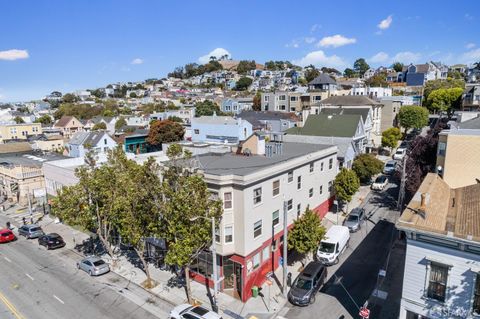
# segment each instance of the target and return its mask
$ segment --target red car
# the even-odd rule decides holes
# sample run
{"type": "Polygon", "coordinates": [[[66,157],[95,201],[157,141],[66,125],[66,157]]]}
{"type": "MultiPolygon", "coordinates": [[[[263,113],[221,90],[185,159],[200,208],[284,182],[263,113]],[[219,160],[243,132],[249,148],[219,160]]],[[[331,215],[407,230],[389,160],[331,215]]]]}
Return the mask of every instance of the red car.
{"type": "Polygon", "coordinates": [[[10,242],[15,240],[16,238],[14,234],[11,230],[7,229],[0,229],[0,243],[5,243],[10,242]]]}

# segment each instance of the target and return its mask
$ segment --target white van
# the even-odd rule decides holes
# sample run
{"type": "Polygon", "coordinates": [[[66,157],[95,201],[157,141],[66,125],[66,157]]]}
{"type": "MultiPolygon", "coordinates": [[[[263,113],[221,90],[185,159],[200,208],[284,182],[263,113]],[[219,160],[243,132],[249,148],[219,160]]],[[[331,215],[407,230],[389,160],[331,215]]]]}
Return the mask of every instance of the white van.
{"type": "Polygon", "coordinates": [[[339,256],[348,246],[350,237],[350,233],[348,227],[337,225],[333,225],[327,232],[324,238],[320,243],[317,253],[318,260],[327,265],[332,265],[338,263],[339,256]]]}

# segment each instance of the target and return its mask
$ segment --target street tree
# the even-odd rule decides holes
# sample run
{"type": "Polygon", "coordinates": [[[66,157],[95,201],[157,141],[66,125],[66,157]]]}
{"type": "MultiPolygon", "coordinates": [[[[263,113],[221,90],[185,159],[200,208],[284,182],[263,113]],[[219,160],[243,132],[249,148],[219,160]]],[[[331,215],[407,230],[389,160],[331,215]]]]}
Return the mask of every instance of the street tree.
{"type": "Polygon", "coordinates": [[[451,111],[456,108],[458,109],[461,104],[461,99],[464,89],[456,87],[458,88],[439,89],[432,91],[429,95],[427,101],[427,106],[430,111],[437,112],[444,112],[451,111]]]}
{"type": "Polygon", "coordinates": [[[157,146],[163,143],[167,143],[176,142],[182,140],[184,135],[185,131],[182,125],[176,122],[169,120],[156,120],[151,123],[147,141],[149,144],[157,146]]]}
{"type": "Polygon", "coordinates": [[[292,229],[288,235],[288,247],[303,255],[307,255],[310,253],[314,254],[320,241],[325,238],[326,229],[321,223],[320,217],[308,207],[301,217],[295,220],[292,229]]]}
{"type": "Polygon", "coordinates": [[[52,118],[51,119],[50,115],[45,114],[35,120],[35,123],[40,123],[44,125],[49,125],[53,123],[52,118]]]}
{"type": "Polygon", "coordinates": [[[187,300],[191,302],[191,293],[189,272],[191,264],[198,254],[214,244],[211,231],[211,217],[215,218],[217,228],[223,212],[221,200],[212,198],[205,182],[201,176],[191,172],[182,166],[181,157],[187,156],[183,160],[188,162],[191,153],[184,153],[180,145],[174,144],[167,149],[167,155],[170,161],[163,173],[162,193],[163,199],[162,222],[164,229],[163,234],[166,239],[169,248],[166,255],[165,262],[170,265],[176,265],[185,269],[187,300]]]}
{"type": "Polygon", "coordinates": [[[251,85],[253,81],[251,78],[245,77],[241,77],[236,83],[235,90],[242,91],[247,90],[250,85],[251,85]]]}
{"type": "Polygon", "coordinates": [[[334,181],[334,185],[335,195],[337,199],[348,204],[354,194],[359,190],[360,184],[359,178],[353,170],[342,168],[336,177],[334,181]]]}
{"type": "Polygon", "coordinates": [[[362,183],[368,183],[374,175],[378,174],[382,171],[383,167],[383,162],[378,159],[370,154],[362,154],[357,156],[353,162],[352,169],[355,173],[362,183]]]}
{"type": "Polygon", "coordinates": [[[216,113],[217,115],[221,115],[221,112],[219,107],[216,103],[209,100],[206,100],[202,102],[197,102],[195,105],[195,117],[206,116],[210,116],[216,113]]]}
{"type": "Polygon", "coordinates": [[[260,111],[261,109],[261,93],[259,92],[257,92],[253,98],[253,102],[252,109],[255,111],[260,111]]]}
{"type": "Polygon", "coordinates": [[[381,143],[382,141],[382,147],[387,147],[391,149],[395,148],[397,146],[398,142],[402,137],[402,134],[399,128],[395,127],[392,127],[382,132],[382,138],[381,143]]]}
{"type": "Polygon", "coordinates": [[[438,89],[459,88],[465,89],[465,81],[462,79],[458,79],[448,78],[445,80],[442,79],[427,81],[423,90],[424,94],[423,100],[424,106],[427,106],[428,100],[429,95],[434,91],[438,89]]]}
{"type": "Polygon", "coordinates": [[[17,115],[14,119],[14,122],[17,124],[21,124],[25,123],[25,122],[22,117],[18,116],[17,115]]]}
{"type": "Polygon", "coordinates": [[[359,73],[359,76],[363,76],[364,74],[370,67],[367,63],[364,58],[358,58],[354,63],[353,68],[358,75],[359,73]]]}
{"type": "Polygon", "coordinates": [[[96,123],[92,128],[92,131],[105,130],[107,129],[106,123],[102,122],[98,122],[100,123],[96,123]]]}
{"type": "Polygon", "coordinates": [[[429,112],[425,107],[412,105],[408,105],[406,106],[402,106],[398,114],[399,123],[405,130],[405,134],[409,129],[414,128],[420,129],[428,124],[428,120],[429,112]]]}

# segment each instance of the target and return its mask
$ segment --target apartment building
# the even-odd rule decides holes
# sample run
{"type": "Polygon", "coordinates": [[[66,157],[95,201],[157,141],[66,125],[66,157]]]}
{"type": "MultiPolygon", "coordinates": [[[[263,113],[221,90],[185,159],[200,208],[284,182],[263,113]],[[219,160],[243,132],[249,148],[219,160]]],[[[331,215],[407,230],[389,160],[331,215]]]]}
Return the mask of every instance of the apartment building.
{"type": "Polygon", "coordinates": [[[75,133],[84,131],[84,127],[83,123],[76,118],[72,116],[62,116],[53,126],[53,127],[61,130],[61,134],[67,139],[71,138],[75,133]]]}
{"type": "Polygon", "coordinates": [[[460,129],[443,130],[439,135],[439,140],[437,148],[437,158],[436,165],[437,171],[443,178],[448,185],[454,188],[461,187],[477,183],[480,178],[480,166],[479,162],[480,156],[480,129],[460,129]]]}
{"type": "Polygon", "coordinates": [[[192,132],[192,141],[197,142],[226,143],[237,143],[244,140],[252,134],[252,124],[247,121],[240,118],[235,118],[228,116],[218,116],[215,115],[211,116],[202,116],[197,118],[193,118],[191,126],[192,132]]]}
{"type": "MultiPolygon", "coordinates": [[[[218,275],[223,279],[219,285],[224,292],[245,301],[252,296],[251,288],[255,285],[260,286],[266,279],[266,274],[278,267],[282,252],[282,238],[284,226],[283,214],[284,201],[287,208],[288,228],[309,207],[322,216],[326,214],[332,201],[332,185],[337,171],[336,162],[336,147],[332,146],[297,143],[267,143],[261,135],[254,134],[242,144],[251,150],[244,155],[245,147],[228,154],[201,154],[196,158],[209,188],[213,194],[223,200],[224,210],[216,240],[218,275]]],[[[191,268],[197,274],[192,277],[202,282],[211,277],[212,267],[210,251],[201,253],[191,268]]]]}
{"type": "Polygon", "coordinates": [[[0,125],[0,143],[4,143],[8,141],[15,140],[27,140],[28,137],[42,135],[42,128],[40,123],[22,123],[20,124],[4,124],[0,125]]]}
{"type": "Polygon", "coordinates": [[[278,91],[280,92],[261,93],[261,110],[264,111],[296,112],[300,112],[304,109],[310,107],[311,104],[317,103],[329,97],[330,93],[328,91],[300,92],[278,91]]]}
{"type": "Polygon", "coordinates": [[[422,319],[431,318],[440,319],[461,318],[465,319],[476,318],[480,315],[480,221],[478,212],[480,208],[480,184],[456,188],[452,188],[437,174],[429,173],[425,178],[419,189],[404,211],[396,225],[399,230],[405,233],[407,244],[400,314],[399,319],[422,319]]]}

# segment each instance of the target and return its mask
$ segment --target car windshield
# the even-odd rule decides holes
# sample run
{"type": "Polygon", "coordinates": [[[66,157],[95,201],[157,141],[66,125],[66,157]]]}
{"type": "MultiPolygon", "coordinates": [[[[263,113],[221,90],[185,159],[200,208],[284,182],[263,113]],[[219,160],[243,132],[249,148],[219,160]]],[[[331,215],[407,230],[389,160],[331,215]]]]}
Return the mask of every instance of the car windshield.
{"type": "Polygon", "coordinates": [[[93,264],[95,266],[99,266],[104,264],[106,263],[102,260],[97,260],[99,261],[94,261],[93,264]]]}
{"type": "Polygon", "coordinates": [[[40,231],[42,229],[39,227],[33,227],[29,230],[32,232],[40,231]]]}
{"type": "Polygon", "coordinates": [[[6,237],[10,236],[10,233],[9,232],[5,232],[1,234],[1,236],[6,237]]]}
{"type": "Polygon", "coordinates": [[[357,221],[358,219],[358,215],[353,214],[355,215],[350,214],[347,219],[347,221],[357,221]]]}
{"type": "Polygon", "coordinates": [[[210,311],[206,309],[201,307],[196,307],[191,310],[191,312],[192,312],[201,316],[202,316],[208,313],[210,311]]]}
{"type": "Polygon", "coordinates": [[[332,253],[334,252],[335,244],[331,243],[323,242],[321,242],[319,249],[320,252],[328,253],[332,253]]]}
{"type": "Polygon", "coordinates": [[[388,168],[393,168],[394,166],[394,164],[392,163],[387,163],[386,166],[388,168]]]}
{"type": "Polygon", "coordinates": [[[386,179],[384,176],[380,176],[382,177],[377,177],[375,181],[375,183],[384,183],[386,179]]]}
{"type": "Polygon", "coordinates": [[[312,281],[308,279],[304,278],[298,278],[296,282],[295,287],[300,289],[309,290],[312,288],[312,281]]]}
{"type": "Polygon", "coordinates": [[[397,150],[396,154],[402,154],[403,152],[403,150],[397,150]]]}

